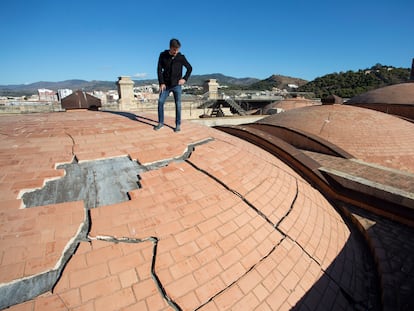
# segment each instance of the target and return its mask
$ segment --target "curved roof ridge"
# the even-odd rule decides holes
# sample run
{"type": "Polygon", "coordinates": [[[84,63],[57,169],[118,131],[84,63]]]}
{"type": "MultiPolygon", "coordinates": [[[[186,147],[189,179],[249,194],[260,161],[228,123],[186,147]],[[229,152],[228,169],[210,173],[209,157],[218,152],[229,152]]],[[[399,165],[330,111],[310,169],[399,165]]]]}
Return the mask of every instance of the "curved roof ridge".
{"type": "Polygon", "coordinates": [[[345,103],[349,105],[356,104],[393,104],[410,105],[414,105],[414,81],[392,85],[387,86],[369,91],[351,98],[345,103]]]}
{"type": "Polygon", "coordinates": [[[339,147],[359,159],[410,172],[414,172],[414,164],[412,160],[414,156],[414,144],[413,140],[414,124],[398,117],[373,110],[347,105],[321,105],[291,110],[259,120],[260,124],[269,124],[282,126],[309,133],[339,147]]]}

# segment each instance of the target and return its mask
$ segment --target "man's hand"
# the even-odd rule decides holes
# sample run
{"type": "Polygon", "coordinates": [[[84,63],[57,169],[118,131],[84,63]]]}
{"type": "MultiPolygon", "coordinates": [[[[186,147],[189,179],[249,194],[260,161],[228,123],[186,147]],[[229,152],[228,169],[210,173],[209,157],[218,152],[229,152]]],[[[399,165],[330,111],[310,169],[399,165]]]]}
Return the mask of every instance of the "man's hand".
{"type": "Polygon", "coordinates": [[[160,92],[162,92],[166,90],[166,85],[164,84],[160,84],[160,92]]]}
{"type": "Polygon", "coordinates": [[[179,85],[183,85],[187,82],[186,81],[185,79],[181,79],[178,81],[179,85]]]}

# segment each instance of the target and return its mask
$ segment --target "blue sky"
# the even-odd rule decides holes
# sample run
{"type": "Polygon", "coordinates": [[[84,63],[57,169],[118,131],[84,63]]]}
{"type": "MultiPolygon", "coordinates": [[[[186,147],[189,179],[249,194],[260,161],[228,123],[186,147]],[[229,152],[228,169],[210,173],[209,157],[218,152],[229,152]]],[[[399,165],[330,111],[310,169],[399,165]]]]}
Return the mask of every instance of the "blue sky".
{"type": "Polygon", "coordinates": [[[72,79],[116,81],[120,75],[149,79],[156,78],[156,65],[160,51],[168,48],[169,39],[176,36],[182,43],[181,51],[193,66],[193,74],[220,73],[238,78],[249,77],[264,79],[274,74],[279,74],[311,80],[329,73],[368,68],[378,63],[391,66],[409,68],[414,57],[414,0],[350,0],[344,1],[312,0],[278,1],[274,0],[236,1],[213,0],[205,1],[183,0],[179,1],[101,0],[6,0],[0,2],[0,84],[18,84],[42,81],[60,81],[72,79]]]}

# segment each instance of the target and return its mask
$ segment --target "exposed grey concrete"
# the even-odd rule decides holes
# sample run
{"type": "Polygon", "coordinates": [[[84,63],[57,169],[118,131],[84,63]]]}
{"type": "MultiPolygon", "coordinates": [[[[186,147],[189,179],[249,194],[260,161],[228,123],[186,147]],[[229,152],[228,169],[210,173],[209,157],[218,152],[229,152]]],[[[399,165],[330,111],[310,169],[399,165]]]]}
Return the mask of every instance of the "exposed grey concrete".
{"type": "Polygon", "coordinates": [[[182,155],[169,159],[165,159],[156,163],[149,163],[141,165],[127,157],[113,158],[79,163],[75,160],[73,163],[57,166],[66,170],[66,175],[62,178],[47,182],[44,188],[24,193],[22,199],[26,207],[32,207],[59,203],[84,200],[86,209],[123,202],[129,200],[128,193],[129,191],[140,188],[139,175],[141,172],[159,168],[163,166],[167,166],[171,161],[184,161],[190,157],[196,146],[207,143],[213,140],[212,138],[189,144],[182,155]]]}
{"type": "Polygon", "coordinates": [[[32,207],[67,202],[83,200],[85,205],[85,220],[80,224],[78,232],[68,243],[59,261],[54,268],[41,273],[5,284],[0,285],[0,309],[26,301],[52,289],[58,280],[65,266],[73,255],[81,240],[85,240],[89,231],[90,222],[87,210],[99,206],[113,204],[129,200],[128,191],[139,188],[139,165],[127,157],[122,157],[89,162],[65,164],[58,167],[66,169],[66,174],[63,178],[47,182],[43,188],[31,192],[27,192],[21,197],[26,207],[32,207]]]}
{"type": "Polygon", "coordinates": [[[47,182],[43,188],[30,192],[25,193],[22,197],[24,203],[26,207],[31,207],[59,203],[84,200],[86,208],[88,209],[100,206],[118,203],[129,200],[128,191],[139,188],[139,168],[138,164],[127,157],[121,157],[88,162],[65,164],[58,167],[66,170],[66,175],[60,179],[47,182]]]}
{"type": "MultiPolygon", "coordinates": [[[[129,200],[128,191],[140,188],[139,173],[160,168],[166,166],[172,162],[180,162],[189,159],[196,146],[210,142],[214,138],[208,138],[188,145],[182,155],[169,159],[165,159],[157,162],[141,165],[127,157],[123,157],[78,163],[75,159],[73,163],[57,166],[66,170],[66,174],[63,178],[47,182],[43,188],[23,194],[22,199],[26,207],[33,207],[59,203],[84,200],[85,206],[85,214],[84,221],[80,224],[78,232],[67,244],[60,259],[52,269],[5,284],[0,284],[0,309],[24,302],[53,289],[60,277],[64,268],[75,252],[80,242],[93,239],[108,240],[101,237],[92,238],[88,236],[90,225],[89,209],[105,205],[110,205],[129,200]]],[[[154,242],[154,255],[152,271],[153,277],[164,297],[173,309],[178,310],[176,304],[167,295],[154,271],[157,239],[153,237],[142,240],[136,239],[116,240],[112,237],[112,242],[138,243],[149,241],[154,242]]]]}

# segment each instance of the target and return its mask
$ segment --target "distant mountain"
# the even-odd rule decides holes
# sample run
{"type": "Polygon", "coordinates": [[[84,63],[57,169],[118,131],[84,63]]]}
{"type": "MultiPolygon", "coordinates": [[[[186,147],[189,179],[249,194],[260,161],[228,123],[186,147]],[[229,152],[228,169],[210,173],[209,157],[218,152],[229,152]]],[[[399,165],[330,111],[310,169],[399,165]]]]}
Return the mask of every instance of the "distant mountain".
{"type": "Polygon", "coordinates": [[[288,85],[291,84],[298,86],[300,86],[305,85],[308,81],[303,79],[290,77],[288,76],[277,75],[273,75],[268,78],[254,83],[249,86],[251,89],[264,90],[271,90],[272,88],[285,89],[289,89],[288,85]]]}
{"type": "Polygon", "coordinates": [[[9,85],[0,85],[0,95],[20,96],[25,95],[29,95],[37,93],[37,90],[42,88],[49,89],[56,91],[59,89],[86,90],[85,91],[99,90],[106,91],[110,89],[114,89],[117,87],[115,81],[96,81],[74,80],[64,80],[66,81],[54,82],[50,82],[42,81],[29,84],[9,85]]]}
{"type": "MultiPolygon", "coordinates": [[[[245,78],[237,78],[229,76],[224,75],[219,73],[212,73],[214,74],[196,75],[192,75],[187,83],[190,85],[197,85],[201,86],[208,80],[212,79],[216,79],[218,83],[222,85],[245,86],[260,81],[259,79],[249,77],[245,78]]],[[[150,80],[134,80],[135,85],[143,85],[155,83],[155,84],[159,83],[157,79],[150,80]]]]}
{"type": "MultiPolygon", "coordinates": [[[[42,81],[29,84],[9,85],[0,85],[0,95],[20,96],[25,95],[30,95],[36,93],[38,89],[44,88],[56,91],[59,89],[66,89],[90,91],[96,90],[97,91],[107,91],[113,89],[117,89],[116,81],[91,81],[79,80],[73,79],[75,80],[68,80],[57,82],[52,82],[42,81]]],[[[217,73],[212,74],[200,75],[192,75],[189,81],[189,85],[203,85],[206,80],[213,79],[217,79],[220,84],[240,86],[247,85],[260,81],[259,79],[251,78],[236,78],[217,73]]],[[[156,84],[158,83],[157,79],[149,79],[145,80],[134,80],[135,85],[137,86],[149,84],[156,84]]]]}
{"type": "MultiPolygon", "coordinates": [[[[409,81],[410,73],[410,68],[398,68],[377,64],[373,67],[356,71],[351,71],[328,74],[309,82],[303,79],[279,75],[273,75],[265,79],[261,80],[254,78],[237,78],[217,73],[202,75],[192,75],[187,84],[202,86],[206,80],[212,79],[216,79],[219,84],[235,89],[270,90],[273,88],[288,89],[288,84],[294,84],[298,86],[297,92],[306,92],[313,93],[315,97],[321,98],[330,95],[336,95],[345,98],[349,98],[373,89],[385,86],[409,81]]],[[[116,81],[96,81],[74,80],[67,80],[59,82],[38,82],[30,84],[12,85],[0,85],[0,96],[19,96],[36,94],[38,89],[45,88],[56,91],[59,89],[66,89],[92,91],[95,90],[105,91],[113,89],[117,89],[116,81]]],[[[159,83],[156,79],[149,79],[147,80],[134,80],[136,86],[159,83]]]]}
{"type": "Polygon", "coordinates": [[[214,74],[203,75],[199,75],[191,76],[189,82],[189,84],[194,85],[203,85],[206,80],[212,79],[216,79],[219,84],[224,85],[232,85],[237,86],[244,85],[242,86],[250,85],[261,80],[258,79],[249,77],[243,78],[236,78],[228,76],[218,73],[212,73],[214,74]]]}

